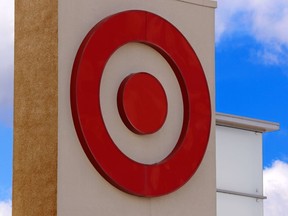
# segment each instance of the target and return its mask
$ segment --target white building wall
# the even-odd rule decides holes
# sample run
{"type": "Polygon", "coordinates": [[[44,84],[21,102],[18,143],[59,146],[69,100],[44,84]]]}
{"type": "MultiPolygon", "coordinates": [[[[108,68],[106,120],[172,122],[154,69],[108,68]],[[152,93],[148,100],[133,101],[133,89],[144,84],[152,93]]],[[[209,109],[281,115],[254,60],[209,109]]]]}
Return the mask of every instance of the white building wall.
{"type": "Polygon", "coordinates": [[[226,194],[217,192],[217,216],[262,216],[263,214],[263,200],[241,196],[226,194]]]}
{"type": "Polygon", "coordinates": [[[221,126],[217,126],[216,133],[216,141],[217,145],[216,149],[217,165],[217,188],[221,189],[237,191],[245,193],[256,194],[262,195],[262,190],[263,186],[262,181],[262,134],[258,132],[249,131],[221,126]]]}
{"type": "MultiPolygon", "coordinates": [[[[250,194],[261,195],[263,194],[262,162],[262,133],[220,126],[216,126],[216,169],[217,189],[250,194]]],[[[220,216],[263,216],[263,204],[262,200],[243,196],[221,193],[217,192],[217,215],[220,216]]]]}
{"type": "Polygon", "coordinates": [[[266,197],[263,194],[263,181],[262,158],[262,133],[277,130],[279,129],[279,124],[260,120],[218,113],[216,116],[216,177],[217,197],[217,216],[263,216],[263,201],[266,197]]]}

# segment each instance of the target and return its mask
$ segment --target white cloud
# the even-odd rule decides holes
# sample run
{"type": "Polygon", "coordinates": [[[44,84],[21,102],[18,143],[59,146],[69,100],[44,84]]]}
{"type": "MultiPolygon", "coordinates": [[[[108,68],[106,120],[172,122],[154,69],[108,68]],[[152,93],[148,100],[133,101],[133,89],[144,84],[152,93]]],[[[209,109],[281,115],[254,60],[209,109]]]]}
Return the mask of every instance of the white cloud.
{"type": "Polygon", "coordinates": [[[5,125],[8,127],[12,127],[13,123],[13,66],[10,65],[6,67],[0,67],[0,117],[0,123],[5,125]]]}
{"type": "Polygon", "coordinates": [[[264,186],[264,193],[268,198],[268,199],[264,201],[264,216],[287,216],[288,208],[288,164],[284,162],[280,161],[275,161],[272,166],[273,167],[267,168],[266,167],[263,174],[264,186]]]}
{"type": "Polygon", "coordinates": [[[0,45],[0,122],[12,128],[13,108],[13,68],[14,42],[14,1],[0,0],[0,36],[1,40],[0,45]]]}
{"type": "Polygon", "coordinates": [[[252,17],[251,15],[252,21],[252,31],[258,40],[265,42],[271,43],[288,45],[288,30],[287,32],[288,24],[288,0],[273,0],[275,1],[267,0],[252,0],[251,3],[252,17]]]}
{"type": "Polygon", "coordinates": [[[11,200],[7,200],[9,201],[0,201],[0,216],[12,216],[12,204],[11,200]]]}
{"type": "Polygon", "coordinates": [[[288,1],[286,0],[218,0],[218,7],[216,11],[216,42],[218,43],[224,38],[235,33],[244,33],[254,38],[263,48],[257,52],[257,57],[261,57],[265,64],[287,64],[288,50],[288,1]]]}
{"type": "MultiPolygon", "coordinates": [[[[216,42],[219,42],[225,35],[230,34],[240,28],[239,23],[240,21],[241,23],[241,19],[239,19],[239,16],[243,15],[243,13],[247,12],[249,7],[248,7],[247,3],[251,2],[248,0],[232,0],[234,1],[228,0],[218,0],[218,7],[216,10],[216,33],[215,31],[216,37],[216,42]]],[[[241,28],[243,27],[242,25],[241,28]]]]}

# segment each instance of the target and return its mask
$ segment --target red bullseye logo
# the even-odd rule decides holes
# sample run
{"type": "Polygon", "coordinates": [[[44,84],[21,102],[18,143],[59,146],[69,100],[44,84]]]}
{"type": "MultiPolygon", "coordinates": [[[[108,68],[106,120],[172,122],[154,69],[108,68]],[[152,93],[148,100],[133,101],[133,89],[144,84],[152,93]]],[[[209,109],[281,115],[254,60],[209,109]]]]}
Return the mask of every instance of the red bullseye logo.
{"type": "MultiPolygon", "coordinates": [[[[125,11],[106,18],[94,26],[84,39],[78,51],[74,62],[71,80],[71,106],[74,124],[80,142],[88,158],[100,174],[113,185],[119,189],[128,193],[139,196],[152,197],[164,195],[174,191],[181,187],[193,176],[200,164],[205,153],[209,138],[211,122],[211,106],[208,85],[201,64],[189,43],[181,33],[169,22],[157,15],[144,11],[125,11]],[[165,159],[152,164],[145,164],[133,160],[121,151],[111,137],[106,127],[105,121],[102,115],[100,95],[100,86],[103,72],[108,61],[116,50],[130,42],[142,43],[154,49],[168,62],[174,73],[181,90],[183,105],[183,122],[180,135],[173,149],[165,159]]],[[[133,71],[125,77],[117,88],[117,109],[121,120],[134,136],[139,136],[140,139],[158,133],[165,124],[169,107],[166,103],[169,99],[160,81],[148,71],[142,72],[133,71]]]]}

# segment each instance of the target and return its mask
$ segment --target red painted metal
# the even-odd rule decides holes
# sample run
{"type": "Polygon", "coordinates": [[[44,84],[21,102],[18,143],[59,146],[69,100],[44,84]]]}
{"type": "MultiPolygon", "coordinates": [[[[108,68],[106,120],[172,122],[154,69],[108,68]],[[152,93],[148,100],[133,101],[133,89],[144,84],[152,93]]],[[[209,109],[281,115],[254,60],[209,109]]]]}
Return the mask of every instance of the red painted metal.
{"type": "Polygon", "coordinates": [[[208,86],[201,64],[189,43],[181,33],[169,22],[157,15],[144,11],[125,11],[106,18],[94,26],[82,42],[74,62],[71,80],[71,105],[74,124],[80,142],[86,154],[94,166],[103,177],[116,187],[128,193],[139,196],[152,197],[163,195],[178,189],[190,179],[196,171],[205,153],[209,138],[211,122],[211,107],[208,86]],[[115,50],[128,42],[136,42],[143,43],[155,49],[166,59],[175,73],[181,89],[184,106],[183,127],[178,141],[172,152],[164,159],[158,163],[150,165],[138,163],[129,158],[121,152],[113,142],[106,128],[101,114],[100,103],[100,85],[102,73],[106,63],[115,50]]]}
{"type": "Polygon", "coordinates": [[[153,76],[149,74],[144,72],[139,72],[141,73],[132,74],[125,78],[119,87],[117,99],[118,110],[122,120],[127,127],[133,132],[137,134],[151,134],[157,131],[161,128],[165,121],[167,114],[167,100],[165,92],[160,82],[153,76]]]}

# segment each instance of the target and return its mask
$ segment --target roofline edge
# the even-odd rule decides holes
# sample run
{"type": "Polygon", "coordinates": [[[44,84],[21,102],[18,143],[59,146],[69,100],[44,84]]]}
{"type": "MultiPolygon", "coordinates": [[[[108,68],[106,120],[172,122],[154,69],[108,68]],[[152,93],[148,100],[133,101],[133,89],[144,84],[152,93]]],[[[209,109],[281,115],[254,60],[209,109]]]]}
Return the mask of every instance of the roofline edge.
{"type": "Polygon", "coordinates": [[[269,132],[276,131],[280,129],[280,124],[278,123],[266,121],[250,118],[239,116],[228,114],[220,113],[216,112],[216,125],[221,126],[223,126],[235,128],[252,131],[264,133],[265,132],[269,132]]]}

